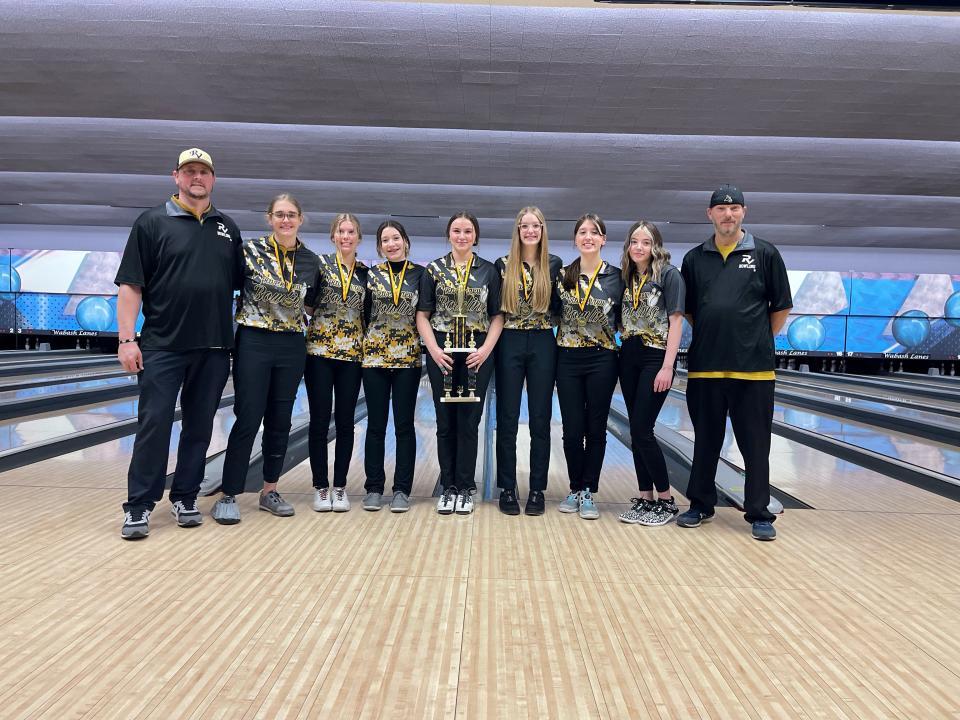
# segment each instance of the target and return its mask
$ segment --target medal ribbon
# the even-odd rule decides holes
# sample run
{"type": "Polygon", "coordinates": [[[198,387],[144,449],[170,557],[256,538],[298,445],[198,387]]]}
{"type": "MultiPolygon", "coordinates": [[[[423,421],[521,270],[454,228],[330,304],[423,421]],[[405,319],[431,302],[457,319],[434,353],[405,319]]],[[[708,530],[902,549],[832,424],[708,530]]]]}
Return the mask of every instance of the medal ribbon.
{"type": "Polygon", "coordinates": [[[400,294],[402,288],[406,270],[409,264],[406,260],[399,276],[399,282],[395,282],[395,277],[392,269],[392,265],[387,261],[387,267],[389,274],[394,305],[396,306],[399,304],[400,294]]]}
{"type": "Polygon", "coordinates": [[[337,251],[336,256],[337,266],[342,288],[342,298],[344,302],[347,300],[349,289],[354,273],[356,262],[355,258],[350,268],[349,274],[345,275],[339,251],[337,251]]]}
{"type": "Polygon", "coordinates": [[[648,278],[648,274],[644,273],[638,286],[634,280],[634,285],[632,291],[632,301],[633,309],[636,310],[639,303],[640,294],[644,285],[648,278]]]}
{"type": "Polygon", "coordinates": [[[285,279],[284,271],[285,263],[287,256],[286,249],[283,254],[284,262],[281,263],[279,245],[273,234],[269,237],[273,244],[274,248],[275,257],[280,274],[281,281],[288,291],[292,290],[294,280],[295,264],[296,255],[295,254],[295,248],[290,268],[290,277],[289,282],[285,279]]]}
{"type": "Polygon", "coordinates": [[[584,296],[581,302],[580,297],[580,288],[579,277],[577,280],[575,287],[575,293],[580,311],[583,312],[591,293],[598,274],[604,263],[602,260],[590,279],[584,296]]]}
{"type": "Polygon", "coordinates": [[[461,271],[460,266],[455,263],[454,267],[457,273],[458,285],[465,290],[466,290],[470,272],[474,257],[472,252],[463,272],[461,271]]]}
{"type": "Polygon", "coordinates": [[[521,261],[521,276],[523,295],[525,300],[529,302],[529,288],[527,280],[527,274],[525,265],[521,261]]]}

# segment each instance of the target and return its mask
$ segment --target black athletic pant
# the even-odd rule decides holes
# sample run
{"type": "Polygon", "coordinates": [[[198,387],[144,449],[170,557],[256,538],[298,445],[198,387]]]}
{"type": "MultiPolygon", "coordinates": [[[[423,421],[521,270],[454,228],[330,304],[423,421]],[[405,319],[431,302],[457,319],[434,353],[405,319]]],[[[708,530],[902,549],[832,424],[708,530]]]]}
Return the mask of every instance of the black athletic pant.
{"type": "Polygon", "coordinates": [[[334,415],[336,434],[334,460],[334,487],[345,487],[354,445],[355,414],[362,377],[361,363],[308,355],[306,360],[305,379],[310,411],[309,442],[310,462],[314,488],[325,488],[329,486],[328,473],[328,440],[331,411],[334,415]]]}
{"type": "Polygon", "coordinates": [[[633,457],[638,483],[638,489],[642,492],[651,491],[655,485],[657,491],[662,493],[669,491],[669,482],[664,455],[654,436],[654,425],[669,392],[653,392],[654,379],[663,365],[665,350],[644,346],[639,336],[625,339],[621,347],[619,369],[620,385],[628,413],[633,457]]]}
{"type": "Polygon", "coordinates": [[[563,445],[571,492],[585,491],[597,492],[606,447],[606,427],[612,395],[617,381],[618,365],[617,351],[601,348],[569,348],[559,347],[558,352],[557,377],[557,391],[563,426],[563,445]]]}
{"type": "Polygon", "coordinates": [[[516,445],[523,385],[526,379],[530,438],[530,490],[545,490],[547,486],[550,455],[550,429],[553,389],[555,384],[557,348],[554,334],[551,329],[537,330],[504,329],[496,345],[496,386],[497,430],[496,437],[497,485],[501,488],[515,489],[517,484],[516,476],[517,454],[516,445]]]}
{"type": "Polygon", "coordinates": [[[398,368],[369,367],[362,370],[363,385],[367,406],[367,426],[365,442],[365,491],[383,494],[385,486],[385,474],[384,467],[386,431],[392,399],[394,428],[396,437],[396,450],[393,491],[411,494],[416,454],[416,437],[414,423],[415,409],[422,371],[420,367],[398,368]]]}
{"type": "Polygon", "coordinates": [[[124,511],[152,509],[163,496],[172,429],[178,393],[182,415],[175,474],[169,495],[171,502],[196,499],[203,478],[206,453],[212,434],[213,422],[230,369],[229,349],[209,349],[178,352],[146,349],[142,351],[144,368],[139,374],[138,427],[128,474],[128,500],[124,505],[124,511]]]}
{"type": "MultiPolygon", "coordinates": [[[[482,402],[470,403],[441,403],[440,398],[444,395],[442,371],[427,352],[426,359],[428,376],[431,383],[436,415],[438,460],[440,467],[440,482],[443,487],[455,487],[461,490],[476,490],[475,473],[477,466],[478,444],[478,433],[487,391],[495,363],[491,356],[482,364],[477,373],[477,384],[475,394],[482,402]]],[[[464,362],[465,354],[454,354],[455,363],[453,380],[454,388],[460,387],[467,388],[467,372],[464,362]]],[[[438,343],[443,347],[446,334],[434,331],[438,343]]],[[[478,347],[485,341],[485,333],[476,333],[475,338],[478,347]]]]}
{"type": "Polygon", "coordinates": [[[303,332],[279,332],[240,325],[237,329],[233,372],[235,396],[234,411],[236,419],[230,433],[223,468],[222,491],[229,496],[244,492],[252,447],[261,423],[263,423],[262,447],[264,483],[275,483],[279,478],[286,452],[291,424],[291,416],[299,384],[303,376],[306,353],[303,332]]]}
{"type": "Polygon", "coordinates": [[[715,475],[724,440],[728,411],[736,440],[745,462],[745,519],[749,522],[765,520],[773,522],[775,518],[767,509],[769,502],[769,455],[771,439],[775,381],[746,380],[722,378],[688,379],[686,392],[688,407],[695,433],[695,448],[687,495],[693,510],[711,513],[717,502],[715,475]]]}

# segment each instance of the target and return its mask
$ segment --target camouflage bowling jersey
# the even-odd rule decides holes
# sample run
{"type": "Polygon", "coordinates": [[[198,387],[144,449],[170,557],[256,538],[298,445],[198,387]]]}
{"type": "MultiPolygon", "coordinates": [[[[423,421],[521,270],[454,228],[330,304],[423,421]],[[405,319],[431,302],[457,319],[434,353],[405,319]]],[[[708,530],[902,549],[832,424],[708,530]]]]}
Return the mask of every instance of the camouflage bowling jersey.
{"type": "Polygon", "coordinates": [[[367,277],[367,290],[365,304],[366,330],[363,346],[363,367],[397,368],[420,367],[422,352],[415,316],[419,297],[419,289],[424,268],[411,262],[391,263],[386,261],[369,269],[367,277]],[[398,293],[395,301],[393,288],[395,283],[398,287],[398,293]]]}
{"type": "Polygon", "coordinates": [[[350,268],[341,266],[338,271],[338,255],[334,253],[319,256],[319,279],[316,292],[311,301],[315,311],[309,324],[307,334],[307,354],[333,359],[356,362],[362,361],[364,328],[363,323],[364,300],[366,291],[367,268],[358,259],[355,263],[352,276],[350,276],[350,268]],[[346,297],[343,292],[344,284],[341,279],[341,273],[348,279],[346,297]]]}
{"type": "Polygon", "coordinates": [[[282,332],[303,332],[306,326],[304,310],[305,298],[314,295],[317,281],[319,261],[317,255],[299,241],[293,250],[286,250],[277,243],[272,235],[249,240],[243,243],[239,251],[240,274],[243,279],[241,291],[237,299],[235,320],[240,325],[282,332]]]}
{"type": "MultiPolygon", "coordinates": [[[[458,311],[458,272],[451,253],[428,264],[422,276],[418,310],[432,312],[430,322],[435,331],[449,333],[453,328],[455,315],[458,311]]],[[[463,310],[467,332],[486,333],[492,317],[503,312],[500,308],[500,275],[493,264],[473,254],[469,275],[464,291],[463,310]]]]}
{"type": "MultiPolygon", "coordinates": [[[[530,266],[525,262],[521,263],[523,277],[516,290],[519,298],[516,314],[504,313],[504,329],[532,330],[551,329],[557,324],[557,318],[554,307],[548,307],[547,311],[542,313],[536,312],[532,306],[532,294],[533,276],[530,266]],[[530,294],[529,299],[526,292],[530,294]]],[[[554,255],[549,255],[550,287],[553,288],[562,269],[562,260],[554,255]]],[[[504,282],[508,256],[504,256],[496,261],[495,265],[500,275],[502,283],[501,293],[509,291],[504,282]]]]}
{"type": "Polygon", "coordinates": [[[645,347],[665,349],[669,327],[669,318],[671,314],[684,312],[685,289],[682,277],[678,269],[672,265],[668,264],[662,268],[660,283],[650,278],[641,283],[641,278],[634,278],[634,287],[625,287],[622,298],[621,325],[621,338],[624,340],[638,336],[645,347]],[[636,308],[634,306],[634,295],[635,291],[637,296],[636,308]]]}
{"type": "Polygon", "coordinates": [[[555,286],[561,311],[557,340],[558,347],[575,348],[594,348],[617,349],[616,334],[623,293],[623,284],[619,268],[603,261],[591,289],[589,276],[582,273],[578,277],[579,300],[576,287],[568,291],[563,285],[563,273],[558,278],[555,286]],[[580,302],[585,305],[581,311],[580,302]]]}

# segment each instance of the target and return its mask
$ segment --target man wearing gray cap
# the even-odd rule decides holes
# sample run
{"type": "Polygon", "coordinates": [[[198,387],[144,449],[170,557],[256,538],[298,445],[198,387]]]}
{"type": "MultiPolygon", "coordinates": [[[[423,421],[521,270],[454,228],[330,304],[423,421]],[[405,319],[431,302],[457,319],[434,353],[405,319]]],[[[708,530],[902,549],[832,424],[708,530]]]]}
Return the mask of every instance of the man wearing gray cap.
{"type": "Polygon", "coordinates": [[[229,372],[229,353],[233,343],[232,307],[237,278],[237,259],[242,237],[234,221],[214,208],[209,200],[216,177],[211,155],[196,147],[181,152],[173,176],[178,192],[164,203],[139,215],[133,226],[114,282],[119,286],[117,308],[119,336],[118,359],[126,370],[139,373],[140,390],[137,433],[128,475],[128,496],[121,536],[126,539],[138,539],[148,536],[150,514],[163,495],[172,427],[179,393],[182,418],[175,473],[170,492],[173,516],[181,527],[194,527],[203,522],[196,504],[214,419],[229,372]],[[135,331],[136,319],[142,303],[144,322],[139,339],[135,331]]]}
{"type": "Polygon", "coordinates": [[[723,185],[713,193],[707,215],[715,228],[712,237],[686,254],[681,270],[686,286],[686,313],[694,331],[688,354],[687,404],[695,432],[695,448],[687,494],[691,508],[677,517],[678,526],[692,528],[713,519],[717,498],[715,479],[717,465],[723,444],[728,413],[745,464],[744,519],[751,523],[753,538],[772,541],[777,536],[769,510],[769,456],[772,425],[775,376],[774,336],[782,327],[793,304],[785,265],[775,246],[741,229],[746,210],[742,192],[732,185],[723,185]]]}

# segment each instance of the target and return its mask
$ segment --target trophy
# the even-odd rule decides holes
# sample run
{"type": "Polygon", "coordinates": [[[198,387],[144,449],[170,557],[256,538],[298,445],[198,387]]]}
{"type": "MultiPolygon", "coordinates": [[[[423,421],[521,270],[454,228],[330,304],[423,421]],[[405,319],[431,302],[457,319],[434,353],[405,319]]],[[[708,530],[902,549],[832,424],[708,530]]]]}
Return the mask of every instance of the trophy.
{"type": "Polygon", "coordinates": [[[452,318],[452,327],[444,342],[443,351],[453,357],[454,365],[450,372],[443,376],[444,395],[440,399],[440,403],[472,403],[481,402],[481,398],[476,395],[477,383],[477,370],[466,365],[466,356],[477,349],[476,342],[473,330],[467,330],[467,320],[465,312],[465,283],[457,282],[456,305],[452,318]],[[460,369],[461,377],[464,370],[466,374],[466,388],[462,385],[454,387],[454,377],[460,369]]]}

